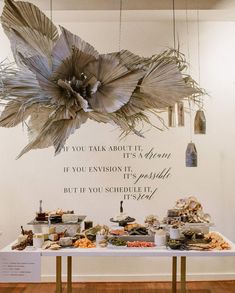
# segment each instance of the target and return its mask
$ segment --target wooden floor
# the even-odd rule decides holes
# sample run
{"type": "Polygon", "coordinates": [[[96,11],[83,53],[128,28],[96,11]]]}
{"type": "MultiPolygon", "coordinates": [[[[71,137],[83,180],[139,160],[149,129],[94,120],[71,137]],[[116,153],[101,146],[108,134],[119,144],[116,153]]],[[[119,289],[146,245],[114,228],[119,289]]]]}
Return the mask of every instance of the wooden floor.
{"type": "MultiPolygon", "coordinates": [[[[171,293],[171,284],[168,282],[143,282],[139,283],[73,283],[73,293],[171,293]]],[[[217,281],[215,282],[187,282],[187,293],[235,293],[235,281],[217,281]]],[[[39,284],[0,284],[0,293],[55,293],[55,284],[49,283],[43,283],[39,284]]],[[[62,287],[64,288],[63,293],[66,293],[65,285],[62,287]]]]}

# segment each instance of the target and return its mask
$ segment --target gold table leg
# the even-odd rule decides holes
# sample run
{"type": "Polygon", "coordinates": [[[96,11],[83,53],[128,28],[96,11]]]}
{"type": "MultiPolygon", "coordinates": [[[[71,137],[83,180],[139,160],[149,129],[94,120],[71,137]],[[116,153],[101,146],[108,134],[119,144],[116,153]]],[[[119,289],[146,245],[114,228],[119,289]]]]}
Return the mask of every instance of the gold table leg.
{"type": "Polygon", "coordinates": [[[67,258],[67,291],[68,293],[72,293],[72,258],[73,257],[69,256],[67,258]]]}
{"type": "Polygon", "coordinates": [[[181,287],[180,292],[182,293],[186,293],[186,257],[184,256],[182,257],[181,258],[181,287]]]}
{"type": "Polygon", "coordinates": [[[177,291],[177,258],[178,257],[174,256],[172,258],[172,293],[176,293],[177,291]]]}
{"type": "Polygon", "coordinates": [[[56,259],[56,293],[62,293],[62,258],[61,256],[57,256],[56,259]]]}

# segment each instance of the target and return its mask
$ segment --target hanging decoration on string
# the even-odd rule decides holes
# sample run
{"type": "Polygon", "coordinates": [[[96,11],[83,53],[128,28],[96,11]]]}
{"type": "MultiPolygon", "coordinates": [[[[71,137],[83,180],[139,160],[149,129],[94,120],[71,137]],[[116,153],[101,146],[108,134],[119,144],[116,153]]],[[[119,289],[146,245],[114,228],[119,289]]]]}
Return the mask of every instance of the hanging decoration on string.
{"type": "Polygon", "coordinates": [[[177,103],[177,110],[178,122],[178,126],[181,127],[185,126],[184,113],[184,102],[180,101],[178,102],[177,103]]]}
{"type": "Polygon", "coordinates": [[[175,106],[169,106],[168,109],[168,127],[174,127],[176,126],[175,111],[175,106]]]}
{"type": "Polygon", "coordinates": [[[5,0],[5,4],[1,18],[3,28],[10,41],[12,50],[15,60],[15,64],[1,63],[0,86],[1,104],[5,105],[0,117],[0,127],[13,127],[22,122],[28,127],[29,143],[22,151],[19,157],[31,150],[54,146],[56,155],[60,152],[69,136],[90,119],[97,122],[116,124],[121,130],[122,135],[133,133],[139,136],[143,137],[143,129],[138,129],[143,122],[152,125],[149,113],[153,113],[162,121],[159,112],[168,111],[168,107],[174,107],[176,103],[189,99],[195,101],[203,92],[189,74],[184,73],[186,62],[183,55],[173,48],[148,58],[140,57],[127,50],[106,54],[99,54],[94,47],[63,27],[60,27],[60,34],[52,21],[41,12],[37,7],[30,3],[21,1],[5,0]]]}
{"type": "MultiPolygon", "coordinates": [[[[197,134],[206,134],[206,119],[205,114],[203,108],[203,100],[201,96],[199,96],[199,108],[196,113],[194,123],[194,133],[197,134]]],[[[200,58],[200,22],[199,13],[199,9],[197,6],[197,23],[198,41],[198,67],[199,85],[201,81],[201,77],[200,58]]]]}
{"type": "Polygon", "coordinates": [[[197,167],[198,162],[197,161],[197,152],[195,144],[192,142],[190,142],[187,147],[186,152],[186,167],[197,167]]]}
{"type": "Polygon", "coordinates": [[[202,109],[198,109],[200,110],[197,110],[195,117],[194,124],[194,133],[197,134],[206,134],[206,118],[203,110],[202,109]]]}
{"type": "MultiPolygon", "coordinates": [[[[189,109],[189,117],[190,123],[189,127],[190,133],[190,144],[189,142],[186,149],[185,158],[185,163],[186,167],[197,167],[198,163],[198,155],[195,143],[192,142],[192,108],[191,101],[192,100],[188,99],[189,109]]],[[[187,38],[187,56],[189,61],[190,61],[190,57],[189,40],[189,29],[188,10],[188,0],[186,0],[185,6],[186,8],[186,20],[187,38]]],[[[190,76],[190,64],[188,67],[188,72],[190,76]]]]}
{"type": "MultiPolygon", "coordinates": [[[[172,25],[173,31],[172,29],[173,44],[174,52],[172,53],[176,54],[176,58],[177,58],[177,54],[175,53],[179,53],[176,50],[176,28],[175,11],[175,1],[173,0],[172,3],[172,25]]],[[[168,127],[175,127],[176,125],[176,118],[175,105],[172,105],[168,107],[168,127]]]]}

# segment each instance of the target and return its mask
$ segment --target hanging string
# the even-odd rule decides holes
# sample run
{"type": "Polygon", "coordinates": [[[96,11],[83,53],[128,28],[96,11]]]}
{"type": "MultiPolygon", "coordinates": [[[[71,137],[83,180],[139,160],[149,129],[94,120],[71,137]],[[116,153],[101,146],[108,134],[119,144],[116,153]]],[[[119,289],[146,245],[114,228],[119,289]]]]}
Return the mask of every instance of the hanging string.
{"type": "Polygon", "coordinates": [[[119,39],[118,48],[120,52],[121,49],[121,42],[122,26],[122,16],[123,4],[123,0],[120,0],[120,4],[119,15],[119,39]]]}
{"type": "Polygon", "coordinates": [[[200,32],[199,17],[199,10],[197,7],[197,29],[198,37],[197,35],[198,39],[198,74],[199,86],[200,84],[200,32]]]}
{"type": "MultiPolygon", "coordinates": [[[[201,76],[200,59],[200,23],[199,8],[199,4],[198,0],[197,1],[197,30],[198,46],[198,77],[199,87],[201,83],[201,76]]],[[[202,109],[203,107],[203,100],[201,96],[199,98],[199,108],[202,109]]]]}
{"type": "MultiPolygon", "coordinates": [[[[190,61],[191,57],[190,54],[189,37],[189,26],[188,9],[188,0],[185,1],[186,13],[186,21],[187,37],[187,47],[188,63],[188,72],[190,76],[191,67],[190,66],[190,61]]],[[[189,109],[189,124],[190,138],[190,142],[192,142],[192,124],[192,110],[191,103],[190,99],[188,99],[189,109]]]]}
{"type": "Polygon", "coordinates": [[[191,60],[189,44],[189,26],[188,11],[188,0],[186,0],[185,6],[186,8],[186,21],[187,37],[187,51],[188,59],[187,57],[188,61],[188,70],[189,76],[191,71],[190,60],[191,60]]]}
{"type": "Polygon", "coordinates": [[[50,0],[50,13],[51,27],[51,40],[53,37],[53,33],[52,22],[53,14],[52,16],[53,5],[52,0],[50,0]]]}
{"type": "MultiPolygon", "coordinates": [[[[175,127],[176,125],[176,115],[175,117],[176,106],[177,104],[173,105],[168,107],[168,127],[175,127]]],[[[176,54],[176,29],[175,12],[175,0],[172,0],[172,22],[173,34],[173,38],[174,54],[176,54]]]]}
{"type": "Polygon", "coordinates": [[[176,26],[175,11],[175,0],[173,0],[172,3],[172,9],[173,25],[173,38],[174,50],[176,50],[176,26]]]}
{"type": "Polygon", "coordinates": [[[50,9],[49,7],[50,11],[50,22],[51,20],[50,29],[50,35],[51,41],[50,39],[51,47],[51,52],[49,62],[50,67],[52,67],[52,52],[53,40],[52,42],[53,36],[53,24],[52,20],[53,16],[52,13],[53,9],[53,5],[52,0],[50,0],[50,9]]]}
{"type": "Polygon", "coordinates": [[[189,107],[189,113],[190,127],[189,126],[190,130],[190,142],[192,142],[192,138],[193,134],[192,129],[193,129],[192,118],[192,112],[191,101],[192,100],[188,99],[189,107]]]}

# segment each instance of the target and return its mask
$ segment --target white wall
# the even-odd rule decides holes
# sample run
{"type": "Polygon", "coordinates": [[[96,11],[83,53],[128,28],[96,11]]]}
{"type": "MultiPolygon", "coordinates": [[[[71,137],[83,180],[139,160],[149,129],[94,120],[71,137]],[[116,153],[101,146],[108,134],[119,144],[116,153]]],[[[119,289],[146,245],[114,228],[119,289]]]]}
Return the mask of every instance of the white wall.
{"type": "MultiPolygon", "coordinates": [[[[27,136],[20,126],[14,129],[0,129],[0,164],[1,168],[0,179],[1,193],[0,216],[0,230],[4,232],[0,239],[1,247],[14,240],[18,234],[20,225],[24,225],[33,218],[38,206],[39,198],[43,200],[45,209],[54,209],[58,207],[66,209],[73,209],[80,214],[86,214],[97,223],[109,223],[109,218],[118,212],[118,203],[122,198],[121,194],[106,195],[102,194],[68,195],[63,194],[63,187],[69,184],[88,187],[92,186],[112,186],[130,185],[131,181],[125,183],[120,175],[90,174],[77,175],[63,173],[63,167],[72,164],[77,166],[130,164],[136,172],[155,170],[167,165],[172,166],[172,177],[164,183],[144,182],[150,186],[159,186],[159,191],[152,201],[139,202],[131,201],[125,202],[125,212],[142,222],[146,215],[153,213],[163,217],[167,209],[173,206],[176,199],[194,194],[202,203],[205,210],[211,214],[217,229],[235,242],[234,210],[235,202],[233,170],[235,163],[234,146],[235,126],[235,57],[233,53],[235,46],[235,22],[202,22],[201,26],[201,84],[211,96],[206,99],[207,135],[193,137],[199,153],[199,167],[190,169],[184,167],[184,154],[189,138],[189,127],[172,129],[161,133],[154,129],[146,133],[146,140],[131,136],[122,141],[118,139],[118,130],[111,126],[105,126],[90,122],[86,124],[69,139],[68,145],[141,145],[146,150],[153,146],[159,152],[172,152],[172,158],[169,163],[159,161],[155,162],[131,161],[123,160],[120,153],[64,153],[54,158],[52,149],[32,151],[16,162],[15,157],[27,142],[27,136]]],[[[82,258],[75,265],[75,275],[80,274],[80,280],[148,280],[169,278],[171,259],[126,259],[96,258],[90,259],[82,258]]],[[[127,48],[135,53],[148,56],[172,45],[172,23],[167,21],[155,22],[124,22],[122,29],[122,48],[127,48]]],[[[101,52],[118,51],[118,22],[82,22],[60,23],[92,44],[101,52]]],[[[213,258],[215,259],[189,259],[188,269],[191,279],[230,279],[235,277],[235,258],[225,259],[213,258]]],[[[197,44],[197,26],[193,21],[190,25],[190,59],[192,75],[197,79],[198,75],[197,44]]],[[[187,38],[185,22],[177,22],[177,28],[181,45],[181,51],[187,53],[187,38]]],[[[53,262],[49,259],[44,259],[42,271],[45,280],[51,280],[50,276],[54,275],[53,262]]],[[[1,42],[0,59],[10,56],[9,42],[1,30],[0,34],[1,42]]]]}

